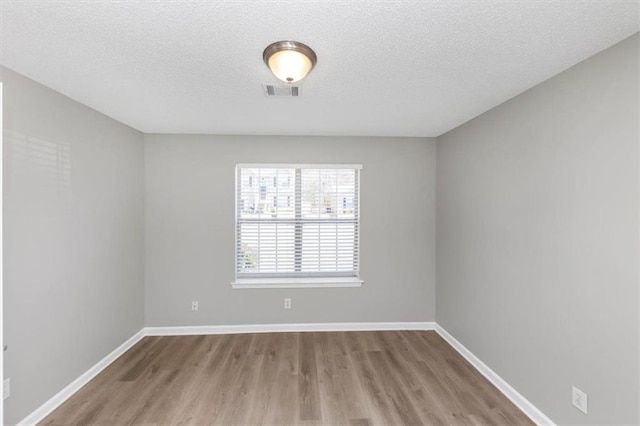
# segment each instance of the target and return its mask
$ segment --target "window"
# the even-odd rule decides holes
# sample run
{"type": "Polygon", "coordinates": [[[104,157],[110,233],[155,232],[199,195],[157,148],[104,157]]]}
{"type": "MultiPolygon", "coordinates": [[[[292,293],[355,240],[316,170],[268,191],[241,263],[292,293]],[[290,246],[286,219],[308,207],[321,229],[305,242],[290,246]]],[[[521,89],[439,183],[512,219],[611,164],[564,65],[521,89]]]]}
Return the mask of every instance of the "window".
{"type": "Polygon", "coordinates": [[[362,282],[359,277],[359,185],[360,165],[237,165],[236,170],[236,280],[233,284],[234,288],[360,286],[362,282]],[[252,185],[254,181],[261,182],[258,189],[252,185]],[[262,182],[273,183],[266,186],[262,182]]]}

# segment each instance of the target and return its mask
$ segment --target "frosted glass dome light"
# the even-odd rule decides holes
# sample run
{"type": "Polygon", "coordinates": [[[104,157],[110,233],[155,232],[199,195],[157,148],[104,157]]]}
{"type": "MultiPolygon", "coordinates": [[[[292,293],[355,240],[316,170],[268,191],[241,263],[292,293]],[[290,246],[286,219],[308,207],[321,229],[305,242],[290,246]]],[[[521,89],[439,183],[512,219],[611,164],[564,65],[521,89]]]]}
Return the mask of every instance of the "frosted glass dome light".
{"type": "Polygon", "coordinates": [[[263,53],[263,59],[265,63],[277,78],[288,83],[292,83],[302,80],[313,68],[317,62],[317,57],[314,51],[307,46],[301,43],[293,41],[278,41],[268,46],[263,53]]]}

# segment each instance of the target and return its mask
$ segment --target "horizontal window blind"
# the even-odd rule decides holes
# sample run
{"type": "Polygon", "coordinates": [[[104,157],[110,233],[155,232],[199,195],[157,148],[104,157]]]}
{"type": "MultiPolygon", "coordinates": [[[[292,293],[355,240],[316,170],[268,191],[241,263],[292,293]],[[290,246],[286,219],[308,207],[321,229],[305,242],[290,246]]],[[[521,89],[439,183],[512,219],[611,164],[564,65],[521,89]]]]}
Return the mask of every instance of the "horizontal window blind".
{"type": "Polygon", "coordinates": [[[359,166],[303,165],[241,165],[237,166],[236,247],[236,272],[238,278],[281,277],[357,277],[359,268],[359,166]]]}

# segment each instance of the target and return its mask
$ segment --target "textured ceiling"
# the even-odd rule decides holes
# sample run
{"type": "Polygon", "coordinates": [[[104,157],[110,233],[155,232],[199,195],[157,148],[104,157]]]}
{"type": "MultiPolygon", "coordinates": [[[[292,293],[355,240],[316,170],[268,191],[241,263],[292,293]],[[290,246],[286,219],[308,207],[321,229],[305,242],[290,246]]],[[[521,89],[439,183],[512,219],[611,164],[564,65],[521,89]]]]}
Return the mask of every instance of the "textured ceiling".
{"type": "Polygon", "coordinates": [[[4,1],[0,2],[0,63],[99,111],[144,132],[239,134],[437,136],[640,30],[638,1],[308,1],[172,1],[4,1]],[[262,50],[273,41],[291,38],[310,45],[318,54],[318,65],[302,83],[301,99],[274,99],[263,96],[261,83],[278,83],[262,61],[262,50]]]}

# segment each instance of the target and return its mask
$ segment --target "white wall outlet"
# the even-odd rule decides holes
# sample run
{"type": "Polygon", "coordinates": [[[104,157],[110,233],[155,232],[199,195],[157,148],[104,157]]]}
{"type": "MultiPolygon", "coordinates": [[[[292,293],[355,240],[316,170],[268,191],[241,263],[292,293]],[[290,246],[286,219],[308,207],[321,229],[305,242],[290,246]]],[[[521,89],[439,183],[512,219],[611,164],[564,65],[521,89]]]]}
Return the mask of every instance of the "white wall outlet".
{"type": "Polygon", "coordinates": [[[572,404],[578,409],[586,415],[588,412],[588,395],[574,386],[572,386],[572,404]]]}
{"type": "Polygon", "coordinates": [[[197,301],[192,301],[191,310],[195,312],[196,311],[198,311],[199,307],[199,302],[197,301]]]}
{"type": "Polygon", "coordinates": [[[292,299],[290,298],[285,298],[284,301],[284,309],[291,309],[292,305],[292,299]]]}
{"type": "Polygon", "coordinates": [[[10,396],[10,378],[6,378],[8,379],[4,379],[3,384],[3,400],[9,398],[10,396]]]}

